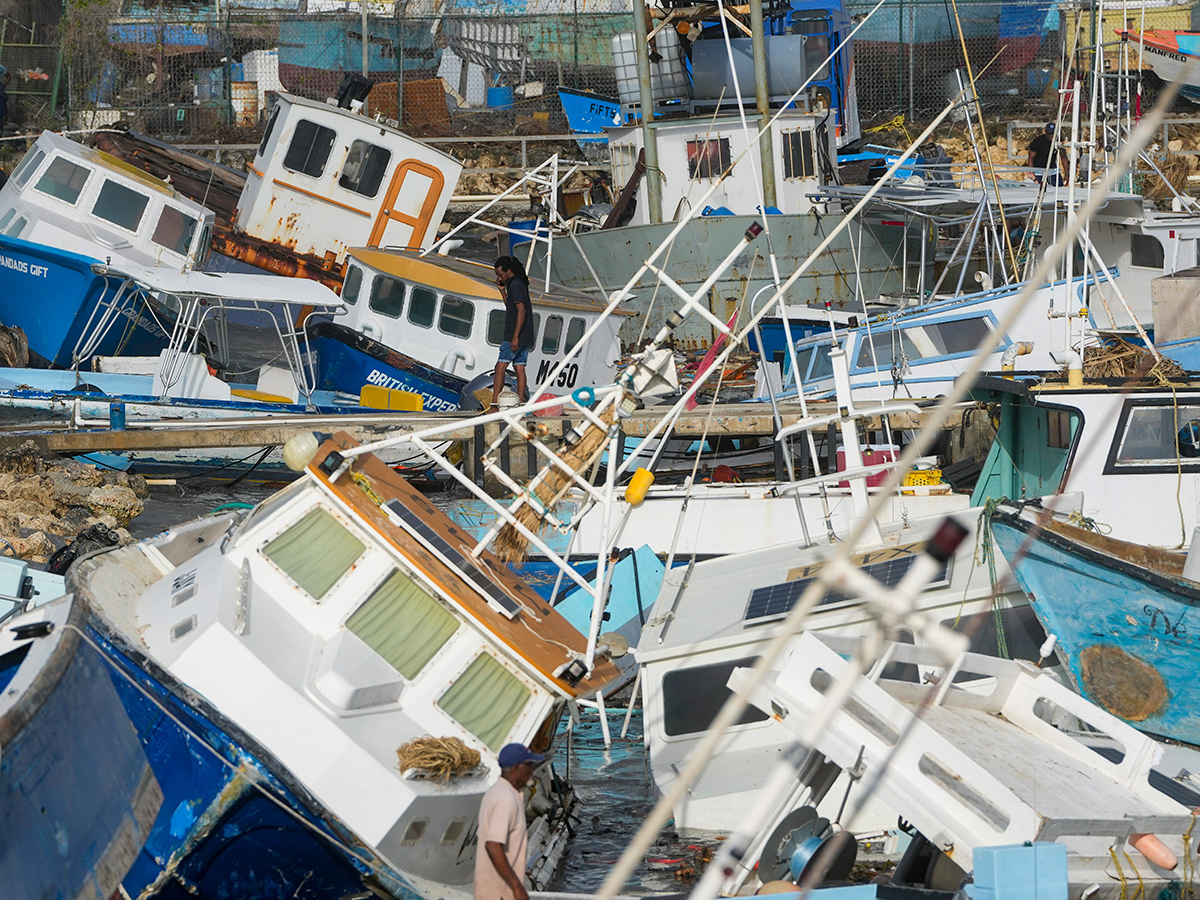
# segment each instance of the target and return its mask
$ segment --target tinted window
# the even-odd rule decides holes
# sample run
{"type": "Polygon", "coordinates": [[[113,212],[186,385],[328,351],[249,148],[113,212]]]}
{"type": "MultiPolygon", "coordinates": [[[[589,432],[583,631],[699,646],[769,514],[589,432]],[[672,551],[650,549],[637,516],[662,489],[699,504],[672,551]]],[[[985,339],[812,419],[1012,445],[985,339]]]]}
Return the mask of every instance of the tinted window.
{"type": "Polygon", "coordinates": [[[427,289],[414,287],[411,293],[408,314],[409,321],[421,327],[427,328],[432,327],[436,308],[436,293],[427,289]]]}
{"type": "Polygon", "coordinates": [[[488,343],[494,346],[499,346],[502,340],[505,315],[504,309],[494,309],[489,312],[487,324],[487,330],[486,339],[488,343]]]}
{"type": "Polygon", "coordinates": [[[53,160],[36,185],[37,190],[72,204],[76,202],[91,172],[87,168],[77,165],[59,156],[53,160]]]}
{"type": "Polygon", "coordinates": [[[442,300],[442,306],[438,322],[439,329],[445,333],[464,338],[470,336],[475,308],[471,302],[458,298],[447,296],[442,300]]]}
{"type": "Polygon", "coordinates": [[[971,318],[940,323],[933,327],[943,354],[948,355],[963,353],[973,353],[990,332],[986,319],[982,317],[971,318]]]}
{"type": "Polygon", "coordinates": [[[1155,236],[1138,234],[1130,234],[1131,252],[1131,262],[1132,266],[1160,269],[1164,267],[1164,247],[1155,236]]]}
{"type": "MultiPolygon", "coordinates": [[[[726,685],[732,670],[738,667],[751,667],[756,663],[756,658],[745,658],[711,665],[675,670],[664,674],[662,688],[665,733],[670,736],[693,734],[707,729],[731,693],[726,685]]],[[[735,725],[742,725],[767,720],[768,715],[755,707],[749,705],[735,725]]]]}
{"type": "Polygon", "coordinates": [[[13,172],[10,178],[16,186],[22,186],[29,177],[40,165],[45,156],[44,151],[35,147],[26,153],[13,172]]]}
{"type": "Polygon", "coordinates": [[[186,255],[190,247],[198,223],[196,219],[171,206],[164,206],[152,238],[153,242],[181,255],[186,255]]]}
{"type": "Polygon", "coordinates": [[[357,301],[361,286],[363,277],[363,273],[362,269],[354,265],[349,265],[341,293],[341,298],[348,305],[353,306],[357,301]]]}
{"type": "Polygon", "coordinates": [[[148,203],[149,198],[114,181],[105,180],[92,210],[93,215],[130,231],[136,231],[148,203]]]}
{"type": "Polygon", "coordinates": [[[1117,463],[1151,462],[1160,465],[1176,463],[1177,457],[1192,459],[1200,457],[1200,406],[1180,406],[1177,411],[1172,405],[1159,406],[1139,406],[1131,408],[1116,458],[1117,463]]]}
{"type": "Polygon", "coordinates": [[[403,310],[403,303],[406,284],[396,279],[381,275],[377,275],[372,284],[369,305],[371,310],[393,318],[399,318],[403,310]]]}
{"type": "Polygon", "coordinates": [[[541,350],[545,354],[553,354],[557,353],[561,337],[563,325],[563,318],[560,316],[548,316],[542,340],[541,350]]]}
{"type": "Polygon", "coordinates": [[[570,321],[567,331],[564,350],[568,353],[579,343],[582,338],[585,331],[586,325],[585,321],[581,318],[573,317],[570,321]]]}
{"type": "Polygon", "coordinates": [[[376,195],[391,156],[390,151],[361,140],[354,140],[351,145],[339,182],[340,187],[371,197],[376,195]]]}
{"type": "MultiPolygon", "coordinates": [[[[861,345],[857,364],[858,368],[874,368],[876,361],[880,369],[886,370],[920,358],[925,355],[937,355],[930,353],[922,353],[913,342],[914,335],[923,336],[923,329],[902,329],[898,333],[888,330],[874,330],[869,341],[864,333],[860,339],[861,345]]],[[[824,352],[824,360],[827,369],[831,372],[828,362],[828,348],[824,352]]]]}
{"type": "Polygon", "coordinates": [[[284,160],[284,167],[314,177],[319,177],[323,172],[335,138],[335,131],[306,120],[301,120],[297,125],[284,160]]]}
{"type": "Polygon", "coordinates": [[[263,136],[258,149],[258,155],[261,156],[265,153],[267,145],[279,116],[280,109],[277,105],[272,111],[267,123],[263,136]]]}
{"type": "Polygon", "coordinates": [[[4,229],[12,219],[16,212],[16,207],[11,207],[0,218],[0,232],[3,232],[4,229]]]}
{"type": "Polygon", "coordinates": [[[25,216],[20,216],[14,221],[4,230],[4,235],[12,237],[18,237],[28,222],[25,216]]]}

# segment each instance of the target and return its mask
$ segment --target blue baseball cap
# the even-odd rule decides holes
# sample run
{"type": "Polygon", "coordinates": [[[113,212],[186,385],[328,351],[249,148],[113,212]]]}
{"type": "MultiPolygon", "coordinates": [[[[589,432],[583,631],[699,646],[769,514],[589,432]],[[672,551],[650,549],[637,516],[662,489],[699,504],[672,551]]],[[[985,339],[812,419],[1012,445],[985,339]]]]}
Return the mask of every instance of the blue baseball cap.
{"type": "Polygon", "coordinates": [[[1045,131],[1049,133],[1053,133],[1056,127],[1054,123],[1047,123],[1045,127],[1045,131]]]}
{"type": "Polygon", "coordinates": [[[545,756],[533,752],[523,744],[517,743],[510,743],[500,750],[498,756],[498,763],[501,769],[511,768],[526,762],[533,764],[541,763],[545,760],[545,756]]]}

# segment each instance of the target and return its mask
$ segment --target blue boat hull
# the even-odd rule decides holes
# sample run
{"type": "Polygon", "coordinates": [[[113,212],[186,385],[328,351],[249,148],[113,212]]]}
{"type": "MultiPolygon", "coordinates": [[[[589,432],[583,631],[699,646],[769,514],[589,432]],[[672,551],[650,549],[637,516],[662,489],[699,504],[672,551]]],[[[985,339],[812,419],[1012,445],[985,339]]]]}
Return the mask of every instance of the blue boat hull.
{"type": "Polygon", "coordinates": [[[419,362],[344,326],[322,322],[309,328],[309,348],[316,354],[317,386],[318,390],[337,391],[358,395],[366,384],[421,394],[425,411],[446,412],[458,410],[461,390],[467,385],[466,381],[419,362]]]}
{"type": "MultiPolygon", "coordinates": [[[[5,799],[0,805],[0,894],[7,898],[56,898],[110,895],[131,864],[160,808],[161,793],[120,699],[106,676],[103,658],[73,630],[59,628],[60,635],[35,638],[34,642],[58,639],[58,645],[36,674],[36,678],[0,719],[0,795],[5,799]]],[[[29,651],[23,648],[0,655],[0,691],[7,692],[29,651]]],[[[65,624],[80,628],[86,620],[86,606],[77,600],[65,599],[53,602],[73,604],[65,624]]],[[[41,621],[45,607],[17,620],[21,624],[41,621]]]]}
{"type": "Polygon", "coordinates": [[[1018,558],[1014,574],[1046,632],[1057,636],[1056,650],[1076,690],[1092,702],[1140,730],[1193,744],[1200,744],[1200,691],[1195,676],[1200,625],[1187,626],[1200,617],[1200,585],[1139,563],[1155,551],[1063,526],[1043,529],[1030,538],[1032,523],[1026,518],[999,512],[991,518],[993,539],[1010,562],[1018,558]]]}
{"type": "Polygon", "coordinates": [[[130,897],[169,900],[285,900],[320,900],[348,896],[379,896],[417,900],[421,895],[343,828],[251,738],[151,662],[127,650],[94,618],[88,632],[106,652],[110,673],[164,794],[162,807],[142,851],[122,883],[130,897]]]}
{"type": "MultiPolygon", "coordinates": [[[[107,294],[110,299],[117,286],[92,272],[91,266],[99,261],[63,250],[0,235],[0,324],[23,329],[27,337],[32,363],[37,366],[68,367],[72,364],[72,355],[98,304],[107,294]]],[[[137,303],[119,319],[96,346],[93,355],[156,355],[169,344],[169,334],[137,303]]]]}

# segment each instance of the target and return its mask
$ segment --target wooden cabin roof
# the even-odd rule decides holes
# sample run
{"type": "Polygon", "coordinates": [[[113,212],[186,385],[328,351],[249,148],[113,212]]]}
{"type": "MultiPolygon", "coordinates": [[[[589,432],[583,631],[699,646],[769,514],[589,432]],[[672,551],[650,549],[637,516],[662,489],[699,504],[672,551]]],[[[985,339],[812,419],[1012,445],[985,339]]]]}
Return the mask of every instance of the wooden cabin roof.
{"type": "Polygon", "coordinates": [[[447,543],[469,557],[475,544],[470,535],[456,526],[448,516],[374,455],[366,454],[356,457],[350,470],[334,483],[318,467],[330,452],[359,446],[347,434],[339,433],[321,446],[309,465],[309,473],[456,602],[458,606],[517,655],[521,656],[567,696],[589,696],[616,678],[620,672],[610,659],[598,657],[589,675],[573,688],[552,673],[569,659],[567,651],[585,652],[587,640],[540,596],[487,550],[478,559],[478,563],[521,609],[513,620],[491,607],[475,589],[406,530],[394,523],[381,507],[393,498],[415,513],[447,543]],[[364,474],[370,486],[370,492],[350,474],[364,474]]]}

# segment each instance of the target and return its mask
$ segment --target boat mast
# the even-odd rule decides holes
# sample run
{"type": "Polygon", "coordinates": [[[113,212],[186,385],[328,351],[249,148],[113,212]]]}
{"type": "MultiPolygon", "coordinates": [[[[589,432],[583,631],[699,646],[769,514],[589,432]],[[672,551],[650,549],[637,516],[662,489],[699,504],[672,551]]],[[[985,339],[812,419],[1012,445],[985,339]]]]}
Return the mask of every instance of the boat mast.
{"type": "Polygon", "coordinates": [[[633,0],[635,47],[636,66],[640,92],[640,108],[645,158],[646,199],[651,224],[661,224],[663,220],[662,213],[662,190],[655,131],[653,127],[654,105],[649,58],[647,26],[650,20],[645,0],[633,0]]]}

